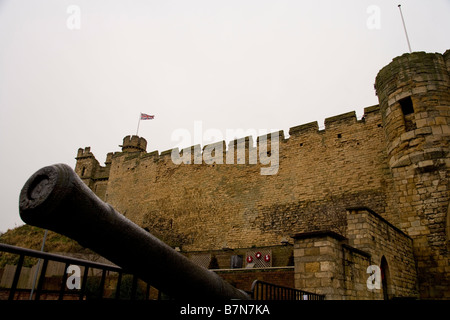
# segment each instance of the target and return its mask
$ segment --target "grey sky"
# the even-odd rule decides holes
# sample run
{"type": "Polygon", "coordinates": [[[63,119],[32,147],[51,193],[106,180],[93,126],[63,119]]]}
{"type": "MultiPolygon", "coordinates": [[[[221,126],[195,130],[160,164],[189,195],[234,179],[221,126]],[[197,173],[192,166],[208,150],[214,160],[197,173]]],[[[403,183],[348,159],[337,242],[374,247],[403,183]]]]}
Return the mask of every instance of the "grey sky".
{"type": "MultiPolygon", "coordinates": [[[[376,73],[395,57],[408,51],[397,3],[393,1],[323,1],[265,0],[83,1],[41,1],[0,1],[0,175],[0,232],[22,224],[17,210],[19,192],[28,177],[42,166],[62,162],[74,167],[78,147],[90,146],[99,161],[103,164],[107,152],[118,151],[124,135],[135,134],[139,112],[154,114],[155,120],[141,121],[139,134],[148,140],[147,151],[164,151],[176,145],[170,136],[176,129],[183,128],[193,131],[194,121],[202,121],[203,129],[213,128],[224,132],[228,129],[284,130],[287,136],[289,127],[313,121],[323,125],[324,118],[354,110],[360,118],[364,108],[378,103],[373,87],[376,73]],[[71,30],[66,22],[74,16],[66,10],[71,4],[80,9],[80,28],[71,30]],[[379,28],[369,29],[366,22],[374,17],[370,5],[379,10],[379,28]]],[[[442,52],[449,48],[450,0],[410,1],[401,1],[413,51],[442,52]]]]}

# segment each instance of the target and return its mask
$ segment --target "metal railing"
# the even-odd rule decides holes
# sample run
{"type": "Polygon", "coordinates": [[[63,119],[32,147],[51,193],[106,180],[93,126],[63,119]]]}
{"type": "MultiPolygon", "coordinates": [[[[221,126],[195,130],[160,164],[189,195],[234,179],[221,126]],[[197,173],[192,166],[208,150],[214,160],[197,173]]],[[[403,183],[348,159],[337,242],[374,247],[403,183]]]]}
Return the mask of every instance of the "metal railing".
{"type": "Polygon", "coordinates": [[[251,291],[252,293],[252,298],[255,300],[324,300],[325,296],[305,291],[283,286],[273,284],[259,280],[255,280],[252,285],[251,291]]]}
{"type": "MultiPolygon", "coordinates": [[[[12,282],[10,286],[0,289],[9,291],[8,300],[24,299],[23,293],[29,293],[29,299],[40,300],[43,294],[47,295],[51,294],[53,299],[63,300],[69,296],[72,299],[82,300],[87,299],[123,299],[125,295],[127,299],[135,300],[137,298],[149,300],[150,296],[150,284],[146,284],[145,293],[141,292],[138,293],[138,277],[128,272],[117,266],[101,263],[70,257],[39,251],[14,246],[0,243],[0,253],[5,252],[20,256],[16,265],[12,282]],[[18,287],[19,281],[26,257],[38,258],[44,262],[36,269],[40,272],[36,290],[34,287],[25,289],[18,287]],[[49,261],[54,261],[64,264],[64,271],[61,277],[58,290],[44,290],[44,284],[47,278],[46,274],[49,261]],[[81,283],[79,289],[67,289],[68,272],[66,272],[71,265],[81,266],[84,270],[81,276],[81,283]],[[117,277],[115,287],[113,294],[105,298],[104,291],[106,280],[112,277],[110,273],[116,273],[117,277]],[[132,276],[131,291],[128,287],[121,291],[123,274],[128,274],[132,276]],[[96,279],[100,278],[99,284],[96,285],[95,294],[92,293],[92,288],[88,291],[88,281],[89,277],[96,279]],[[99,270],[102,275],[99,277],[93,275],[89,276],[89,271],[94,269],[99,270]]],[[[250,294],[254,300],[324,300],[324,295],[316,294],[301,290],[273,284],[259,280],[255,280],[252,285],[250,294]]],[[[167,298],[159,290],[156,299],[167,298]]]]}
{"type": "MultiPolygon", "coordinates": [[[[122,268],[112,265],[94,262],[86,260],[38,251],[14,246],[0,243],[0,252],[7,252],[19,256],[11,286],[8,288],[0,288],[0,289],[9,290],[8,300],[12,300],[19,299],[18,295],[22,292],[26,291],[31,292],[29,299],[40,300],[42,293],[56,295],[58,300],[63,300],[65,296],[69,296],[73,299],[74,297],[80,300],[86,299],[88,292],[87,293],[88,278],[93,276],[88,276],[89,270],[97,269],[101,272],[100,282],[94,293],[90,292],[89,298],[100,299],[105,299],[104,294],[104,290],[107,274],[113,273],[117,273],[117,283],[113,295],[113,299],[123,298],[123,292],[121,298],[121,288],[123,275],[128,274],[132,276],[131,293],[128,293],[128,297],[132,300],[136,299],[138,288],[138,278],[130,273],[125,272],[122,268]],[[26,257],[31,257],[43,260],[42,266],[37,268],[41,271],[39,277],[36,289],[32,288],[28,289],[23,289],[17,288],[26,257]],[[59,290],[43,290],[44,284],[46,280],[46,273],[49,261],[55,261],[65,264],[59,290]],[[82,266],[84,270],[81,279],[81,285],[79,289],[67,289],[67,283],[68,275],[66,271],[70,265],[82,266]]],[[[150,287],[147,283],[144,298],[144,299],[149,300],[150,287]]],[[[157,297],[160,298],[160,292],[157,297]]]]}

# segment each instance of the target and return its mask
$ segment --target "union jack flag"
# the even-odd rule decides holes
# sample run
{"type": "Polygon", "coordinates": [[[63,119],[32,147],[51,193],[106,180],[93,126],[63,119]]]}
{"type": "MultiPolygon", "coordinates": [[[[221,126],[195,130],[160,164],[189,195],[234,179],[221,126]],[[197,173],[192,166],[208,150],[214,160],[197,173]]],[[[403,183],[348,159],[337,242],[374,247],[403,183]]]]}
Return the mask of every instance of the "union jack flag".
{"type": "Polygon", "coordinates": [[[150,115],[142,113],[141,114],[141,118],[139,119],[144,120],[154,119],[154,115],[150,115]]]}

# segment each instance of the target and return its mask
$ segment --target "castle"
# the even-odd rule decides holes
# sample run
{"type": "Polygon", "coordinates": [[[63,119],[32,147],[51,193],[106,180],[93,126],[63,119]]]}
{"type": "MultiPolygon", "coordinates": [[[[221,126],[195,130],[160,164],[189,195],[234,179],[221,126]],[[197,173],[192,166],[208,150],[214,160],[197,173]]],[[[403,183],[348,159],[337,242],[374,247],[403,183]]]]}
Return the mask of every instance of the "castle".
{"type": "MultiPolygon", "coordinates": [[[[314,122],[290,128],[288,139],[281,130],[276,141],[269,135],[258,137],[254,147],[251,136],[231,142],[229,148],[214,157],[239,157],[232,145],[245,144],[245,161],[236,161],[232,164],[191,161],[176,165],[170,156],[179,150],[146,152],[147,141],[139,136],[124,137],[120,152],[108,153],[105,166],[101,166],[88,147],[78,150],[75,171],[97,195],[127,217],[201,265],[211,268],[237,286],[258,278],[325,295],[327,299],[370,299],[395,298],[450,299],[450,209],[449,205],[450,69],[450,49],[443,54],[416,52],[398,57],[378,72],[375,84],[379,105],[365,108],[363,118],[358,120],[354,112],[326,118],[324,131],[314,122]],[[278,150],[279,162],[276,174],[262,175],[259,170],[265,165],[250,161],[250,154],[270,153],[274,149],[278,150]],[[263,141],[266,149],[260,148],[263,141]]],[[[202,151],[193,145],[192,161],[202,151]]]]}

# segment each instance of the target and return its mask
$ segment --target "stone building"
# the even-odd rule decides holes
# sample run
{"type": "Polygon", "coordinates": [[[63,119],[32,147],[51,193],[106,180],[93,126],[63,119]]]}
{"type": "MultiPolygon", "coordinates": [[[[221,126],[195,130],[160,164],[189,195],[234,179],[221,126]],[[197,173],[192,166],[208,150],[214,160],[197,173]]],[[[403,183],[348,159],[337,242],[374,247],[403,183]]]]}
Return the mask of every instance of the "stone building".
{"type": "Polygon", "coordinates": [[[213,268],[223,277],[246,290],[253,279],[259,279],[327,295],[327,299],[371,299],[394,298],[450,299],[450,269],[449,260],[450,238],[449,188],[450,86],[450,49],[443,54],[416,52],[398,57],[377,73],[375,86],[380,105],[365,108],[363,118],[358,120],[354,111],[326,119],[323,130],[314,122],[290,128],[288,139],[282,131],[257,138],[256,145],[250,136],[230,142],[227,150],[224,141],[202,148],[195,146],[188,149],[146,152],[147,141],[139,136],[124,137],[120,152],[109,153],[102,167],[88,147],[78,151],[75,171],[96,194],[130,219],[203,266],[213,268]],[[261,174],[261,169],[268,166],[267,162],[259,161],[275,153],[279,156],[271,174],[261,174]],[[186,161],[180,164],[173,163],[173,155],[182,155],[186,161]]]}

